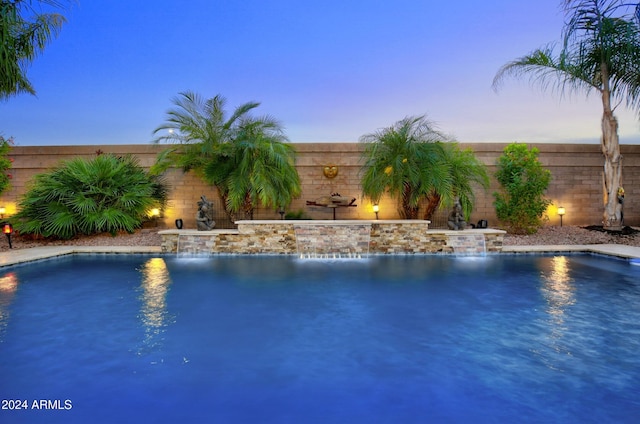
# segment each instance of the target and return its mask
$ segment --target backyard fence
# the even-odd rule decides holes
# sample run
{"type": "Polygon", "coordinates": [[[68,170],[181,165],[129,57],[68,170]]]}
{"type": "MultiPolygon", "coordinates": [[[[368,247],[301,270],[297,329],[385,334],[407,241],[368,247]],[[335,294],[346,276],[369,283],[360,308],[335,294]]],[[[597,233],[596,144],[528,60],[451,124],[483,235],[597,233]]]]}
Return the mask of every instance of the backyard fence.
{"type": "MultiPolygon", "coordinates": [[[[296,166],[301,179],[302,193],[285,211],[303,213],[313,219],[334,219],[331,208],[308,206],[307,202],[335,193],[356,198],[355,206],[336,210],[336,219],[376,219],[371,202],[363,197],[360,184],[362,144],[356,143],[299,143],[293,145],[297,152],[296,166]],[[331,166],[338,173],[329,177],[325,175],[324,168],[331,166]]],[[[603,159],[599,144],[534,144],[540,151],[539,158],[543,166],[552,172],[552,180],[546,196],[554,202],[548,211],[548,225],[559,225],[558,206],[564,207],[566,212],[563,218],[564,225],[600,225],[602,218],[602,181],[603,159]]],[[[141,145],[24,146],[15,146],[9,156],[14,159],[12,171],[12,188],[0,197],[0,206],[6,207],[6,216],[15,213],[17,202],[36,174],[46,172],[61,161],[75,157],[94,158],[97,151],[120,155],[131,154],[138,158],[141,166],[148,168],[154,163],[157,155],[166,145],[145,144],[141,145]]],[[[185,228],[194,228],[198,201],[203,194],[216,204],[216,228],[227,228],[233,226],[225,214],[216,191],[193,174],[174,169],[166,173],[171,188],[169,204],[158,225],[164,228],[173,228],[176,219],[183,219],[185,228]]],[[[621,145],[624,160],[623,179],[625,191],[624,217],[626,225],[640,226],[640,145],[621,145]]],[[[492,193],[500,188],[493,177],[489,190],[477,189],[475,206],[469,222],[474,223],[485,218],[491,227],[498,227],[492,193]]],[[[471,148],[479,159],[488,166],[491,174],[495,172],[495,163],[507,144],[497,143],[461,143],[462,148],[471,148]]],[[[384,197],[379,204],[379,219],[398,219],[396,201],[384,197]]],[[[278,210],[259,208],[254,215],[254,219],[281,219],[278,210]]],[[[440,209],[432,219],[432,228],[446,228],[447,209],[440,209]]]]}

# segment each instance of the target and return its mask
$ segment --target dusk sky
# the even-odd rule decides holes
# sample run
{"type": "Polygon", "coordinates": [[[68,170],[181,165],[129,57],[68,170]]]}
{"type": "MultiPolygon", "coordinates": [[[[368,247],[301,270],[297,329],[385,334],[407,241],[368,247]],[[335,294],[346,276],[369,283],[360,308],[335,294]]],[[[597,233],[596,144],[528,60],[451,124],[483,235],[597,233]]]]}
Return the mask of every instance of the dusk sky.
{"type": "MultiPolygon", "coordinates": [[[[16,145],[147,144],[154,138],[153,130],[163,122],[176,94],[189,89],[209,98],[219,93],[227,98],[229,111],[248,100],[262,103],[255,114],[268,114],[280,120],[291,142],[357,142],[362,135],[390,125],[408,115],[427,115],[440,130],[463,142],[599,142],[601,106],[598,96],[574,95],[565,99],[530,85],[527,80],[507,79],[497,94],[492,88],[493,77],[502,65],[560,38],[564,20],[559,0],[520,1],[512,0],[438,2],[425,0],[323,0],[312,2],[297,0],[194,0],[184,1],[80,0],[62,12],[68,20],[61,32],[27,72],[38,96],[21,95],[0,103],[0,135],[15,138],[16,145]]],[[[616,113],[619,119],[621,144],[640,144],[640,125],[635,114],[620,106],[616,113]]]]}

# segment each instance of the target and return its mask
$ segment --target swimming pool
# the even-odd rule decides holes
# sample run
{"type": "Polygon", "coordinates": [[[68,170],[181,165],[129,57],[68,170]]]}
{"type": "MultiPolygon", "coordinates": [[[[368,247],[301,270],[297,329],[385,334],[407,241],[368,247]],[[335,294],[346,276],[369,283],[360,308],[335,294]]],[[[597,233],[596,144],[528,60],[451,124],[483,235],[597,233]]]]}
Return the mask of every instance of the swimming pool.
{"type": "Polygon", "coordinates": [[[640,269],[620,260],[593,256],[489,256],[485,258],[456,258],[437,256],[375,257],[358,261],[310,261],[274,256],[194,258],[136,255],[75,255],[0,270],[0,423],[102,423],[125,422],[166,423],[352,423],[507,422],[532,423],[639,422],[640,403],[640,269]]]}

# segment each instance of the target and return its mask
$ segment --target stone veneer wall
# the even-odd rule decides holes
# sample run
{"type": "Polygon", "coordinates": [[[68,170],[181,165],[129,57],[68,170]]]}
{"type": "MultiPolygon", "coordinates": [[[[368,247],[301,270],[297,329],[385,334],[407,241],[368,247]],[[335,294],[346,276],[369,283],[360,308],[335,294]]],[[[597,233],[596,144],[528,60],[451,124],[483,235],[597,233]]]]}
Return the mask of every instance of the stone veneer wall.
{"type": "Polygon", "coordinates": [[[296,240],[297,253],[302,256],[309,256],[313,257],[338,255],[342,257],[360,257],[369,253],[372,226],[370,222],[366,221],[292,221],[296,240]]]}
{"type": "MultiPolygon", "coordinates": [[[[335,212],[338,219],[375,219],[370,202],[362,198],[359,180],[361,144],[355,143],[300,143],[293,145],[298,153],[296,165],[301,178],[302,194],[288,209],[305,211],[313,220],[332,219],[332,209],[305,205],[307,200],[313,200],[337,192],[344,196],[355,197],[358,207],[340,208],[335,212]],[[338,175],[330,180],[323,175],[323,169],[327,165],[338,166],[338,175]]],[[[540,150],[540,162],[552,172],[553,179],[547,193],[555,205],[549,209],[549,225],[559,225],[559,218],[556,213],[557,206],[564,206],[567,212],[563,221],[565,225],[599,225],[602,218],[602,176],[603,160],[599,145],[557,144],[535,144],[540,150]]],[[[15,146],[10,155],[14,160],[12,172],[12,188],[0,197],[0,205],[7,207],[7,215],[14,214],[18,200],[35,174],[44,172],[56,165],[62,160],[78,156],[87,158],[94,157],[98,150],[119,155],[132,154],[139,159],[141,166],[148,168],[154,163],[157,153],[167,146],[150,144],[144,145],[57,146],[15,146]]],[[[196,203],[203,194],[216,203],[218,210],[222,209],[215,189],[205,184],[192,173],[185,174],[178,170],[171,170],[166,174],[171,186],[170,204],[159,224],[159,228],[174,228],[174,220],[181,217],[184,221],[184,229],[195,228],[196,203]]],[[[625,224],[630,225],[640,225],[640,145],[622,145],[621,149],[624,158],[623,181],[626,192],[625,207],[625,224]]],[[[476,202],[471,222],[486,218],[492,227],[497,227],[492,193],[499,188],[494,179],[488,191],[477,189],[476,202]]],[[[470,147],[480,160],[487,164],[491,173],[495,172],[495,162],[507,144],[487,143],[461,143],[461,147],[470,147]]],[[[398,216],[394,200],[385,197],[380,204],[379,219],[396,219],[398,216]]],[[[255,219],[276,219],[280,216],[273,210],[259,209],[255,215],[255,219]]]]}
{"type": "MultiPolygon", "coordinates": [[[[364,227],[370,227],[368,254],[409,254],[454,253],[454,247],[450,239],[464,234],[469,235],[480,236],[482,247],[486,246],[486,253],[496,253],[502,250],[504,231],[487,229],[480,229],[460,231],[438,230],[428,230],[428,221],[290,221],[239,221],[237,230],[217,230],[207,231],[185,230],[162,230],[162,252],[193,254],[197,253],[214,254],[299,254],[297,239],[301,227],[308,231],[308,227],[313,226],[319,227],[318,232],[304,233],[302,238],[310,234],[317,240],[313,249],[303,249],[302,254],[315,253],[320,255],[338,253],[344,256],[351,253],[366,254],[367,250],[362,245],[364,227]],[[350,249],[344,250],[345,240],[353,240],[350,249]]],[[[467,246],[473,254],[481,252],[479,243],[467,246]]],[[[471,237],[477,241],[479,237],[471,237]]]]}

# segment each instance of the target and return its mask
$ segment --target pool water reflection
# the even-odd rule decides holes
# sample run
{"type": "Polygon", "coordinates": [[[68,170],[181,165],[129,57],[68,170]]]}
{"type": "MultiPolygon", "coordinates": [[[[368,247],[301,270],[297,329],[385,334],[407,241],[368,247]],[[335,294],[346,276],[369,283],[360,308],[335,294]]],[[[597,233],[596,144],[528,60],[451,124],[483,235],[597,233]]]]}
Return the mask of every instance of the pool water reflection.
{"type": "Polygon", "coordinates": [[[11,399],[72,401],[71,410],[0,410],[1,423],[224,422],[386,423],[439,422],[636,422],[640,414],[640,269],[624,261],[592,256],[490,256],[482,258],[456,258],[437,256],[372,257],[364,260],[306,261],[289,257],[246,257],[180,258],[172,256],[100,255],[68,257],[0,270],[0,398],[11,399]]]}

